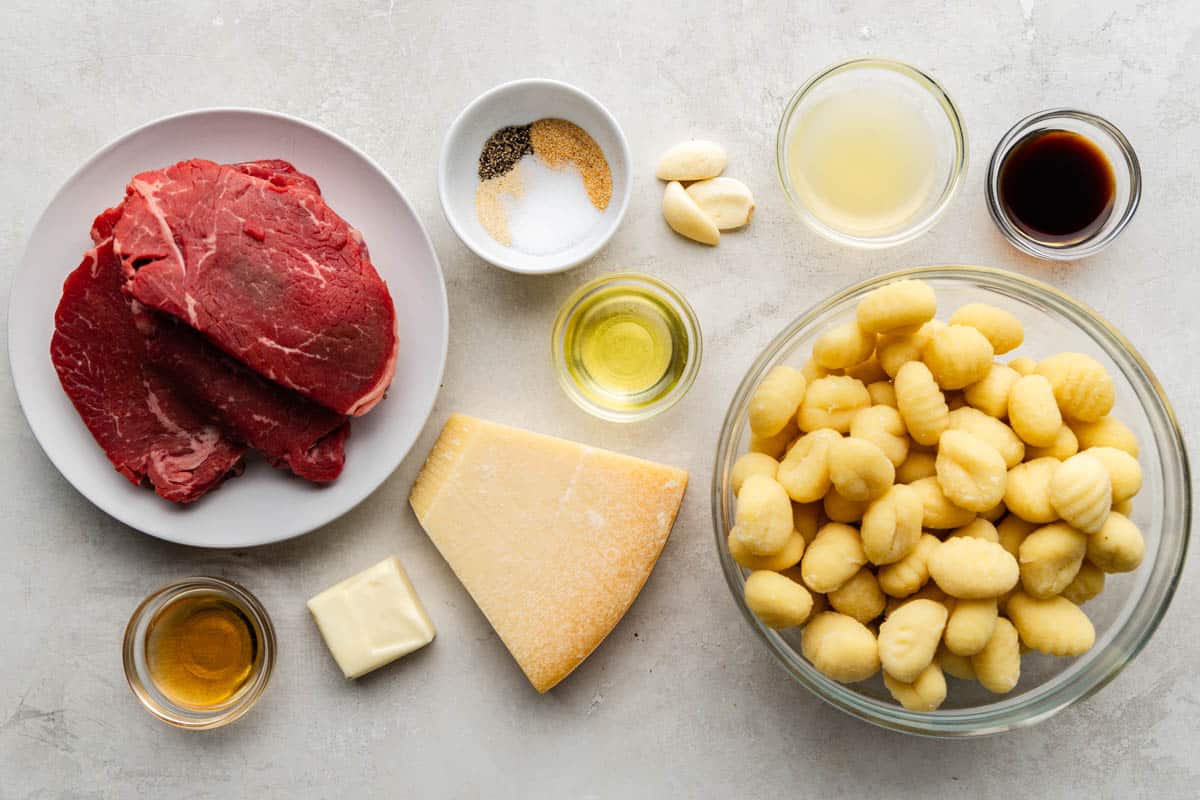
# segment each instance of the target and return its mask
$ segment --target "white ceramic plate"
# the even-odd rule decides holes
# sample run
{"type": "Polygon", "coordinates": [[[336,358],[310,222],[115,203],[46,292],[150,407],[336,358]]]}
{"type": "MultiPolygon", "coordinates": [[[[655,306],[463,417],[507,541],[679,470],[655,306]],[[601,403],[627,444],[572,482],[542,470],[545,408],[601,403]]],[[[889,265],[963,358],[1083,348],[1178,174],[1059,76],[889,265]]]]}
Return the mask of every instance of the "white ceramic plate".
{"type": "Polygon", "coordinates": [[[448,342],[448,308],[442,272],[428,236],[400,189],[373,160],[340,138],[309,123],[280,114],[250,109],[205,109],[163,118],[126,134],[90,158],[59,191],[37,223],[12,288],[9,328],[11,364],[15,388],[32,430],[52,462],[78,490],[104,511],[138,530],[171,541],[202,547],[243,547],[269,543],[306,533],[349,511],[379,486],[404,459],[430,414],[443,374],[448,342]],[[116,472],[81,421],[61,387],[48,355],[62,282],[90,247],[89,230],[93,216],[122,199],[126,182],[136,173],[198,156],[223,163],[281,157],[315,178],[333,210],[362,231],[375,266],[390,288],[398,319],[400,348],[394,381],[386,399],[367,415],[353,421],[344,472],[334,483],[319,488],[252,458],[245,473],[188,507],[171,504],[144,487],[135,487],[116,472]]]}

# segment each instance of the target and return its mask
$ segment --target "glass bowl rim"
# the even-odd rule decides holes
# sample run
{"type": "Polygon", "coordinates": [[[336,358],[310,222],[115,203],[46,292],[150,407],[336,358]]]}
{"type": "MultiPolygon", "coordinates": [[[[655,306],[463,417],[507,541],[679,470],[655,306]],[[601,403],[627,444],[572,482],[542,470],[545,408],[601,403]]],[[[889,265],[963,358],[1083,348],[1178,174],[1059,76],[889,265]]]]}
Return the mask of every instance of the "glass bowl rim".
{"type": "Polygon", "coordinates": [[[882,249],[909,242],[932,228],[945,212],[965,181],[969,157],[968,137],[961,113],[947,91],[935,78],[918,68],[900,60],[882,57],[861,57],[836,62],[820,70],[806,81],[790,98],[784,110],[776,135],[776,173],[789,204],[805,224],[824,238],[837,243],[862,249],[882,249]],[[885,69],[909,78],[916,85],[927,91],[944,111],[954,139],[954,157],[949,180],[936,204],[927,215],[915,221],[908,227],[884,236],[860,236],[836,230],[818,219],[792,191],[786,168],[786,152],[787,136],[791,121],[801,102],[826,80],[842,73],[860,69],[885,69]]]}
{"type": "Polygon", "coordinates": [[[627,270],[603,274],[579,286],[562,304],[555,318],[550,337],[550,355],[557,380],[564,393],[578,406],[590,414],[604,420],[623,423],[638,422],[654,417],[676,405],[691,389],[698,375],[703,354],[703,340],[701,327],[695,311],[683,295],[667,282],[645,273],[627,270]],[[568,323],[584,299],[599,289],[618,282],[634,283],[652,291],[678,310],[690,345],[683,372],[675,386],[664,396],[645,406],[627,411],[610,409],[593,402],[578,390],[566,367],[563,353],[562,340],[568,323]]]}
{"type": "Polygon", "coordinates": [[[1021,274],[990,267],[945,264],[902,269],[859,282],[806,309],[771,340],[751,364],[731,399],[716,447],[711,488],[711,508],[715,545],[726,583],[741,614],[789,675],[819,698],[850,715],[886,729],[927,737],[958,738],[991,735],[1035,724],[1104,688],[1149,642],[1168,609],[1180,579],[1190,537],[1191,517],[1190,472],[1187,454],[1177,417],[1156,376],[1132,344],[1111,324],[1091,308],[1051,286],[1021,274]],[[1165,509],[1163,520],[1178,516],[1177,531],[1162,530],[1150,572],[1166,578],[1165,583],[1147,582],[1130,615],[1112,640],[1083,668],[1066,671],[1016,697],[970,708],[917,712],[871,698],[821,675],[774,631],[764,627],[745,604],[742,593],[745,576],[724,547],[727,468],[732,466],[732,448],[744,423],[749,396],[767,366],[797,336],[822,315],[854,295],[901,278],[921,278],[982,281],[991,290],[1006,288],[1049,302],[1054,313],[1079,326],[1085,334],[1104,339],[1135,369],[1136,381],[1122,368],[1151,424],[1162,423],[1164,438],[1156,441],[1164,476],[1164,502],[1170,503],[1165,487],[1173,478],[1178,485],[1173,506],[1165,509]]]}
{"type": "Polygon", "coordinates": [[[141,705],[156,718],[175,727],[192,730],[206,730],[221,727],[239,719],[251,709],[265,690],[273,673],[277,644],[273,623],[264,606],[249,590],[230,580],[209,576],[192,576],[167,583],[150,592],[139,604],[131,615],[124,632],[122,648],[123,669],[128,686],[141,705]],[[197,589],[234,597],[245,606],[262,632],[262,660],[260,666],[244,689],[227,705],[212,712],[196,712],[185,716],[158,702],[145,687],[146,679],[137,668],[136,647],[144,642],[144,635],[139,635],[140,624],[148,612],[158,610],[176,596],[197,589]]]}
{"type": "Polygon", "coordinates": [[[1140,163],[1132,144],[1118,127],[1103,117],[1090,112],[1064,107],[1057,107],[1033,113],[1019,120],[1001,137],[992,153],[987,167],[986,198],[990,216],[1004,237],[1015,247],[1025,253],[1040,259],[1064,261],[1080,259],[1095,254],[1109,246],[1124,230],[1132,220],[1140,204],[1142,181],[1140,163]],[[1129,189],[1124,209],[1114,226],[1102,236],[1089,238],[1081,242],[1063,247],[1047,246],[1032,239],[1013,224],[1001,207],[998,184],[1001,166],[1014,145],[1031,132],[1034,127],[1058,119],[1067,119],[1088,124],[1099,130],[1111,140],[1122,155],[1129,181],[1129,189]]]}

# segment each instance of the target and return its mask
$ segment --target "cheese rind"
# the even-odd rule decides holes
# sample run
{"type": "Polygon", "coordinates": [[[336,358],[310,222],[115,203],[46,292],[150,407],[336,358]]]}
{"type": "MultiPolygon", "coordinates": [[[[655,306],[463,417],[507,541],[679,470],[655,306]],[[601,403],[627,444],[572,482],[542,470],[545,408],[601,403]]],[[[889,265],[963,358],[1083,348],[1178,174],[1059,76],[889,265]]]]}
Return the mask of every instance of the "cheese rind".
{"type": "Polygon", "coordinates": [[[460,415],[450,417],[413,488],[410,501],[419,521],[539,693],[549,690],[573,670],[599,645],[633,603],[662,551],[685,492],[688,476],[684,470],[460,415]]]}
{"type": "Polygon", "coordinates": [[[435,637],[436,631],[399,559],[393,556],[322,592],[306,603],[330,651],[346,678],[356,678],[426,645],[435,637]]]}

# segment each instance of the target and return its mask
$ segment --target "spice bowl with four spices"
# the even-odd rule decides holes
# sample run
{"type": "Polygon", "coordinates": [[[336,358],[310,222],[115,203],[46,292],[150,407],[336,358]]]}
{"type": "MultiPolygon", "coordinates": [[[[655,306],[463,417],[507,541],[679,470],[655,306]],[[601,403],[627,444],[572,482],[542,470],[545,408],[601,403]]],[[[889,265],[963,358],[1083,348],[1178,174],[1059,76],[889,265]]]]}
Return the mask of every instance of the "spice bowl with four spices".
{"type": "Polygon", "coordinates": [[[616,119],[592,96],[568,84],[546,79],[524,79],[496,86],[470,103],[450,126],[443,143],[438,176],[440,198],[447,221],[467,247],[482,259],[509,271],[528,274],[546,274],[564,271],[594,256],[614,234],[628,206],[631,188],[629,147],[616,119]]]}

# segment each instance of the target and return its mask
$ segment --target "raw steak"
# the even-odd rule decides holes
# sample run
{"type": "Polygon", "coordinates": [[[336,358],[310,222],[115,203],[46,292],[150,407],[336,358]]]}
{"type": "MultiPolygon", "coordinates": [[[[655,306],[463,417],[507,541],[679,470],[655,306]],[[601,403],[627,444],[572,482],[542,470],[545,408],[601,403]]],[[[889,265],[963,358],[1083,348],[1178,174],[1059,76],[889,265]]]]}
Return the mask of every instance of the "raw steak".
{"type": "Polygon", "coordinates": [[[331,411],[282,386],[268,381],[223,353],[193,330],[168,318],[161,318],[147,328],[147,354],[154,367],[169,377],[191,400],[214,415],[226,428],[251,447],[260,452],[275,466],[289,469],[298,476],[314,482],[328,482],[337,478],[345,463],[344,442],[349,433],[349,422],[346,417],[331,411]]]}
{"type": "MultiPolygon", "coordinates": [[[[55,318],[55,332],[51,345],[51,357],[62,385],[84,422],[117,470],[137,486],[147,480],[159,495],[174,502],[192,502],[215,487],[224,479],[242,471],[244,447],[228,438],[217,425],[195,410],[147,362],[144,337],[134,322],[138,304],[121,291],[126,278],[107,238],[85,254],[82,264],[67,278],[55,318]]],[[[103,214],[96,224],[104,225],[103,214]]]]}
{"type": "Polygon", "coordinates": [[[394,374],[397,346],[395,312],[386,286],[375,271],[360,233],[335,214],[318,194],[316,183],[284,162],[264,161],[235,166],[195,159],[133,177],[117,219],[109,220],[112,210],[101,215],[101,227],[112,224],[114,248],[129,278],[127,289],[143,304],[177,317],[260,374],[342,414],[361,415],[381,400],[394,374]]]}

